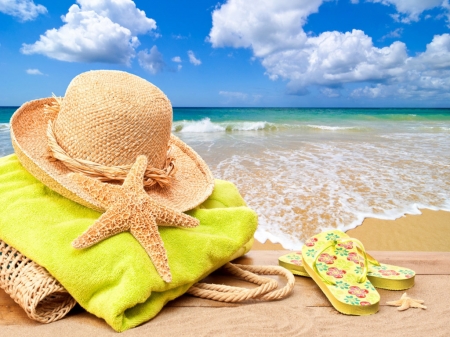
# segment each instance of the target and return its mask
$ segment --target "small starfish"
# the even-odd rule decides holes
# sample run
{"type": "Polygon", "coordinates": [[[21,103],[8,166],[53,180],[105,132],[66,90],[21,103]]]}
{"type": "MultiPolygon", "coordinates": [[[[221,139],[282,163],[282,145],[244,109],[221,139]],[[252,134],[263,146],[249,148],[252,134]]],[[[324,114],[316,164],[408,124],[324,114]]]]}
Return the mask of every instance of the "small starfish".
{"type": "Polygon", "coordinates": [[[77,182],[82,189],[94,197],[106,211],[80,236],[71,243],[73,247],[79,249],[89,247],[107,238],[125,231],[129,231],[143,247],[150,257],[158,273],[165,282],[171,282],[172,278],[164,245],[158,231],[158,224],[162,226],[172,226],[190,228],[195,227],[199,224],[198,220],[185,214],[159,204],[151,199],[143,187],[143,179],[147,164],[147,157],[139,155],[121,186],[105,183],[78,173],[72,173],[71,177],[77,182]]]}
{"type": "Polygon", "coordinates": [[[427,307],[423,305],[421,305],[425,302],[422,300],[418,300],[408,297],[406,293],[405,293],[401,296],[400,300],[394,301],[386,302],[387,305],[396,306],[400,307],[397,310],[401,311],[406,310],[410,308],[418,308],[427,309],[427,307]]]}

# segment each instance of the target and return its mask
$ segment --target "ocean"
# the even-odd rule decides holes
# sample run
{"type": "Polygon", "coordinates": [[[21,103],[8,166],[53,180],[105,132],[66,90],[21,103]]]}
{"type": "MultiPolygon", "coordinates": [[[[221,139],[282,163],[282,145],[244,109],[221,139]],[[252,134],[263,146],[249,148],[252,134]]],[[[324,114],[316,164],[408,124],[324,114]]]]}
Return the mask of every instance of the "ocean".
{"type": "MultiPolygon", "coordinates": [[[[320,230],[338,228],[345,231],[360,225],[365,217],[393,219],[409,214],[419,214],[421,208],[450,211],[450,109],[366,109],[248,108],[174,108],[173,133],[197,151],[208,164],[216,178],[232,181],[237,186],[249,207],[258,213],[259,225],[255,238],[262,242],[267,239],[280,243],[287,249],[299,249],[307,238],[320,230]]],[[[16,108],[0,108],[0,155],[4,156],[13,152],[9,137],[9,118],[16,108]]]]}

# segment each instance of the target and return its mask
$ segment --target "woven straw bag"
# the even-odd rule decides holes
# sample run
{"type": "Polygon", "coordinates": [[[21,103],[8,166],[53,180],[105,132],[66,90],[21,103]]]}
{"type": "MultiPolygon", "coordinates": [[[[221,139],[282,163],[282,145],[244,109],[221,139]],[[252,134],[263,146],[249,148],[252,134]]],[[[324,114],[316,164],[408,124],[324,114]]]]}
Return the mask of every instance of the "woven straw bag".
{"type": "Polygon", "coordinates": [[[49,323],[61,319],[75,306],[76,302],[58,281],[54,278],[42,267],[23,255],[18,251],[4,242],[0,240],[0,287],[17,303],[24,309],[29,318],[42,323],[49,323]]]}

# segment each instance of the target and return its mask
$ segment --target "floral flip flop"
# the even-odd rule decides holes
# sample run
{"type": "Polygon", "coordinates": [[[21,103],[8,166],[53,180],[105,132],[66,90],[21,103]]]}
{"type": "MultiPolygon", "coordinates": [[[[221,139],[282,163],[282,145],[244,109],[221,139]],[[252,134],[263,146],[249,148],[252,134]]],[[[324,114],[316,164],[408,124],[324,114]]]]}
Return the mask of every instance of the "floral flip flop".
{"type": "Polygon", "coordinates": [[[335,309],[342,313],[350,315],[369,315],[378,312],[380,296],[371,283],[367,278],[367,257],[362,243],[355,239],[342,237],[333,231],[329,231],[313,236],[309,241],[315,243],[311,246],[304,245],[302,252],[302,263],[305,271],[318,285],[327,297],[335,309]],[[364,262],[361,263],[357,249],[362,253],[364,262]],[[356,258],[347,258],[354,255],[356,258]]]}
{"type": "MultiPolygon", "coordinates": [[[[414,284],[415,274],[413,270],[407,268],[386,264],[380,263],[366,252],[368,264],[368,271],[367,276],[374,287],[389,290],[403,290],[411,288],[414,284]]],[[[289,270],[295,275],[310,277],[303,265],[301,252],[291,252],[280,257],[279,258],[279,265],[289,270]]],[[[347,260],[356,262],[361,256],[360,252],[348,252],[347,260]]],[[[347,234],[337,230],[334,230],[326,233],[333,233],[341,238],[350,238],[347,234]]],[[[306,241],[305,246],[309,247],[313,247],[318,240],[314,237],[306,241]]],[[[349,246],[353,245],[352,241],[348,241],[345,245],[349,246]]]]}

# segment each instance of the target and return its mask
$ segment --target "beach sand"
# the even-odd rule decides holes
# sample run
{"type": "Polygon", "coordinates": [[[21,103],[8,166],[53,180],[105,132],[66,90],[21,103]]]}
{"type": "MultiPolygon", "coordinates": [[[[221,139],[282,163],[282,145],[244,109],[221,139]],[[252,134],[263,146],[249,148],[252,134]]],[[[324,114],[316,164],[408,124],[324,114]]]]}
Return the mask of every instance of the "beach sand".
{"type": "MultiPolygon", "coordinates": [[[[185,295],[169,303],[153,320],[120,334],[126,336],[156,335],[161,336],[228,336],[232,335],[259,336],[406,336],[450,336],[448,318],[450,314],[448,286],[450,282],[450,212],[423,210],[421,215],[408,215],[392,221],[373,219],[366,219],[361,226],[347,232],[351,236],[360,239],[373,256],[383,262],[407,267],[416,271],[415,286],[406,292],[410,297],[424,300],[428,310],[410,309],[400,312],[385,303],[400,298],[404,291],[379,290],[381,298],[379,312],[369,316],[350,316],[339,314],[332,306],[311,278],[296,277],[294,292],[286,299],[270,302],[250,302],[242,304],[233,304],[200,299],[185,295]]],[[[46,325],[29,320],[22,309],[0,289],[0,335],[24,336],[83,336],[87,335],[104,336],[119,336],[104,321],[86,312],[78,306],[62,320],[46,325]]],[[[250,252],[236,261],[240,263],[256,265],[278,265],[278,257],[287,253],[280,244],[256,242],[250,252]]],[[[208,279],[218,284],[243,285],[214,272],[208,279]]],[[[276,277],[280,284],[284,284],[283,279],[276,277]]]]}
{"type": "MultiPolygon", "coordinates": [[[[427,209],[421,209],[422,214],[416,215],[406,215],[395,220],[385,220],[370,218],[365,219],[361,225],[354,229],[347,231],[347,234],[360,240],[364,245],[367,250],[384,251],[421,251],[450,252],[450,212],[440,211],[434,211],[427,209]]],[[[273,250],[284,249],[280,244],[269,242],[262,243],[255,241],[252,250],[273,250]]]]}

